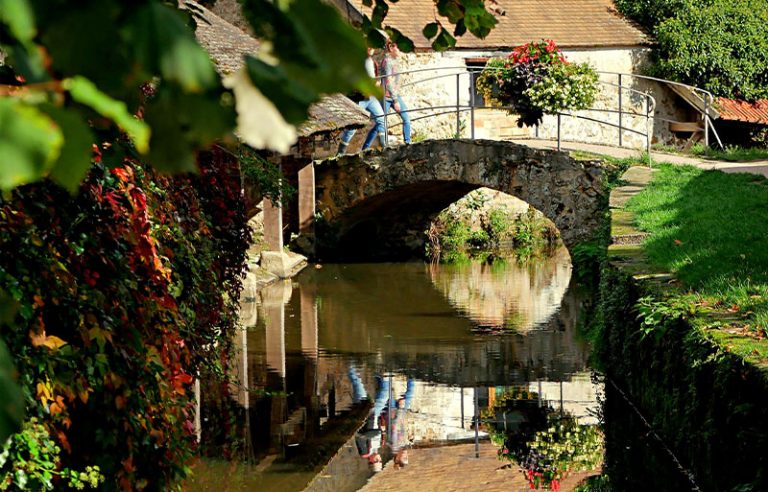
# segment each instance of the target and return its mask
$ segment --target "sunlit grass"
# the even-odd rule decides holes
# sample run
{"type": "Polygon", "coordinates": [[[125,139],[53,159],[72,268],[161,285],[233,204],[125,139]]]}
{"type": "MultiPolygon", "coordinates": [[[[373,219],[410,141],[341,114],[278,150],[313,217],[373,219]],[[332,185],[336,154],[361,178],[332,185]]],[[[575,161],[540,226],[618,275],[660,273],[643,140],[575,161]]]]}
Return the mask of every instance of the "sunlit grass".
{"type": "Polygon", "coordinates": [[[744,162],[762,160],[768,160],[768,148],[760,147],[752,147],[748,148],[737,146],[726,146],[725,149],[711,148],[707,150],[702,143],[694,144],[688,151],[683,151],[673,146],[656,144],[653,146],[653,150],[678,154],[732,162],[744,162]]]}
{"type": "Polygon", "coordinates": [[[726,333],[742,335],[752,340],[745,349],[757,356],[762,350],[752,346],[768,336],[768,181],[763,177],[745,174],[727,174],[688,167],[661,165],[650,184],[627,204],[627,209],[634,213],[638,228],[652,234],[643,246],[651,263],[675,274],[691,301],[697,303],[713,321],[713,325],[730,327],[726,333]]]}

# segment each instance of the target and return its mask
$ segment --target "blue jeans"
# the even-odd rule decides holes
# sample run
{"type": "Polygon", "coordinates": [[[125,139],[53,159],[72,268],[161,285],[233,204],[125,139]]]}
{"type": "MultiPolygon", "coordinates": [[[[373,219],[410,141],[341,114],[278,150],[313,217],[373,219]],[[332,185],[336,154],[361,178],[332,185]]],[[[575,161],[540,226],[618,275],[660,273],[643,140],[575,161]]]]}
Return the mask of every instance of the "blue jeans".
{"type": "MultiPolygon", "coordinates": [[[[397,96],[396,99],[400,107],[400,112],[398,113],[402,121],[403,127],[403,137],[406,144],[411,144],[411,134],[410,119],[408,114],[407,107],[404,102],[401,96],[397,96]]],[[[390,107],[394,105],[394,100],[390,99],[384,99],[384,112],[388,114],[390,107]]]]}
{"type": "MultiPolygon", "coordinates": [[[[362,150],[367,150],[372,144],[378,133],[385,134],[385,126],[383,117],[384,112],[379,101],[375,97],[371,96],[368,99],[358,102],[358,105],[370,113],[374,119],[374,126],[369,132],[362,147],[362,150]]],[[[341,142],[346,145],[350,142],[357,129],[348,129],[343,132],[341,138],[341,142]]]]}

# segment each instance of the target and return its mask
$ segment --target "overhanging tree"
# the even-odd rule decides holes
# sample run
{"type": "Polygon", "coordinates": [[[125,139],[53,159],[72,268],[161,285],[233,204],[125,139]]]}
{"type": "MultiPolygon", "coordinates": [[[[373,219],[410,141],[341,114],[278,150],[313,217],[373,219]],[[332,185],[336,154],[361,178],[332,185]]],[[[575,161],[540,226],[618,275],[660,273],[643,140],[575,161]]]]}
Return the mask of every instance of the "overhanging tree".
{"type": "MultiPolygon", "coordinates": [[[[296,136],[290,129],[305,119],[308,107],[325,93],[359,90],[371,94],[376,87],[364,70],[365,38],[343,21],[333,8],[317,0],[243,0],[245,13],[264,49],[258,54],[247,58],[243,69],[223,84],[208,55],[195,40],[191,15],[176,8],[176,2],[156,0],[86,0],[75,2],[60,0],[0,0],[0,189],[8,198],[10,191],[39,180],[49,180],[75,194],[97,159],[100,176],[111,167],[119,178],[124,163],[142,163],[163,172],[198,172],[197,155],[215,142],[227,143],[239,138],[257,148],[285,150],[296,136]]],[[[440,20],[425,26],[424,33],[438,50],[451,47],[465,31],[484,37],[496,22],[481,0],[435,0],[440,20]]],[[[0,443],[20,427],[24,402],[5,348],[0,342],[0,443]]],[[[385,24],[387,1],[376,0],[361,29],[373,46],[383,44],[382,28],[405,52],[413,48],[412,41],[385,24]]],[[[4,331],[26,336],[25,318],[14,310],[20,305],[13,293],[2,293],[0,319],[4,331]]],[[[59,347],[55,337],[49,337],[53,352],[59,347]]],[[[171,475],[184,476],[185,469],[173,469],[171,475]]],[[[29,342],[49,343],[37,336],[29,342]]],[[[125,187],[135,186],[131,176],[125,187]]]]}
{"type": "Polygon", "coordinates": [[[656,37],[657,45],[654,50],[652,74],[661,77],[697,86],[708,90],[718,96],[751,100],[768,97],[768,3],[761,0],[617,0],[617,5],[624,14],[638,22],[656,37]]]}

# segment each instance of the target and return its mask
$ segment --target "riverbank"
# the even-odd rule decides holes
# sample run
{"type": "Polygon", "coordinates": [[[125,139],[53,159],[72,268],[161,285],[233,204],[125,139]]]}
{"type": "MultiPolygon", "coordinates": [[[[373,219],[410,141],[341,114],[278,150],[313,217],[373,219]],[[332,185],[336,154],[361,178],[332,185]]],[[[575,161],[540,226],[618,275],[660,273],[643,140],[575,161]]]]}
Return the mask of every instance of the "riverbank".
{"type": "MultiPolygon", "coordinates": [[[[762,449],[768,448],[768,432],[764,423],[768,418],[765,326],[767,257],[764,251],[765,229],[759,220],[768,196],[765,178],[742,174],[730,175],[687,167],[665,165],[653,170],[632,166],[612,194],[612,240],[602,278],[599,325],[595,336],[597,356],[610,384],[619,387],[646,422],[646,436],[655,435],[667,455],[678,462],[675,478],[701,490],[768,490],[768,463],[762,449]]],[[[617,490],[636,490],[631,477],[643,476],[649,490],[669,490],[669,478],[663,473],[647,474],[647,469],[658,469],[658,461],[632,447],[611,447],[611,430],[607,431],[606,471],[617,490]]]]}
{"type": "Polygon", "coordinates": [[[671,275],[656,296],[643,301],[642,314],[647,317],[669,316],[676,313],[688,318],[695,327],[721,346],[724,351],[734,353],[763,370],[768,370],[768,252],[764,246],[768,238],[764,222],[764,211],[768,198],[768,180],[759,176],[710,172],[688,167],[662,165],[652,171],[642,168],[631,168],[629,185],[615,190],[624,200],[614,202],[613,224],[611,256],[619,259],[634,258],[634,268],[647,269],[649,273],[671,275]],[[660,302],[673,311],[659,314],[660,302]]]}

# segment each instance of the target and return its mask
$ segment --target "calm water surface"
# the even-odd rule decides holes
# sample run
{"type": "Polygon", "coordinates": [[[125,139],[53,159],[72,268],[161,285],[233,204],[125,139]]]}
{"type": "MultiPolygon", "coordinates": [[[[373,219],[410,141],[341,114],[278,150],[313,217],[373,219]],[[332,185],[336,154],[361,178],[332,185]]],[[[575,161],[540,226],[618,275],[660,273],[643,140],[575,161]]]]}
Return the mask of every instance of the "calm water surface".
{"type": "Polygon", "coordinates": [[[535,457],[528,447],[520,445],[552,426],[553,416],[573,425],[592,428],[598,387],[589,380],[588,349],[576,333],[582,301],[571,286],[571,263],[566,251],[561,251],[549,259],[525,265],[514,263],[442,265],[416,264],[349,264],[310,267],[294,279],[243,294],[241,315],[247,331],[237,336],[236,380],[225,388],[204,385],[202,396],[202,440],[205,457],[198,465],[190,490],[255,490],[288,492],[295,490],[358,490],[374,472],[376,462],[407,461],[407,450],[466,442],[490,446],[489,439],[501,449],[535,457]],[[482,424],[474,425],[475,414],[482,424]]]}

